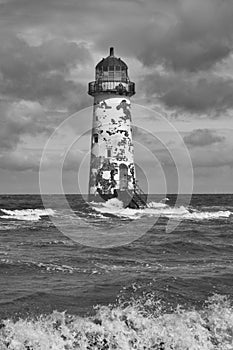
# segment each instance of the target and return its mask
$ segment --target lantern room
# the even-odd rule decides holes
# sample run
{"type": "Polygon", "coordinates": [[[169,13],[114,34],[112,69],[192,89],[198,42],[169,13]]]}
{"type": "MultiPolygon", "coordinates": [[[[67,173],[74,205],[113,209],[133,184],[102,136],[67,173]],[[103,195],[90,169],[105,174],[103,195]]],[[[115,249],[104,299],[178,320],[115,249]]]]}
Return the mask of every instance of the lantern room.
{"type": "Polygon", "coordinates": [[[112,46],[108,57],[104,58],[96,65],[95,78],[96,79],[94,82],[90,82],[89,85],[88,93],[93,96],[97,94],[104,93],[110,93],[122,95],[131,96],[135,94],[135,84],[129,80],[128,73],[128,68],[126,64],[121,59],[114,56],[114,49],[112,46]]]}

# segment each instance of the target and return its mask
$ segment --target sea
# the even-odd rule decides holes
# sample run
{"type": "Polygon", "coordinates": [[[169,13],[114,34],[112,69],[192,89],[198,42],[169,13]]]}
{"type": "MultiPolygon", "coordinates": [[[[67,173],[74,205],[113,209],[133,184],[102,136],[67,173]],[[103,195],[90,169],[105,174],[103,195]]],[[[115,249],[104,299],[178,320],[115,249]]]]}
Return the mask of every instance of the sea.
{"type": "Polygon", "coordinates": [[[136,349],[143,350],[157,349],[176,350],[233,350],[233,194],[195,194],[187,205],[187,195],[180,196],[178,205],[175,196],[167,194],[165,199],[162,195],[150,195],[147,209],[125,209],[116,203],[88,204],[81,195],[66,195],[73,215],[63,205],[59,195],[47,196],[46,207],[40,195],[0,195],[0,349],[27,350],[115,349],[128,350],[136,349]],[[72,236],[66,234],[72,222],[72,236]],[[77,230],[77,239],[71,239],[77,230]]]}

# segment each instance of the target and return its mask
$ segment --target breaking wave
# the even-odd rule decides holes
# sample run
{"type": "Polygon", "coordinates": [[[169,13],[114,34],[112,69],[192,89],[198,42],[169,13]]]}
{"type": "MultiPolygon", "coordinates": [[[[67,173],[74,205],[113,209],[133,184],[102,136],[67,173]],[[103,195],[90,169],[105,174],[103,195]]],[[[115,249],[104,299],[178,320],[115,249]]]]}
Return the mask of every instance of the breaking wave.
{"type": "Polygon", "coordinates": [[[178,306],[174,311],[166,311],[162,310],[160,303],[154,299],[153,295],[149,294],[138,300],[134,300],[126,304],[124,303],[112,306],[102,306],[96,307],[95,315],[91,317],[81,317],[55,311],[51,314],[46,316],[42,315],[36,319],[21,319],[14,321],[10,319],[2,321],[0,329],[0,346],[2,350],[12,349],[17,350],[25,349],[36,350],[72,350],[76,349],[83,350],[114,350],[150,350],[154,349],[179,350],[231,350],[233,345],[233,308],[226,296],[215,295],[209,298],[201,310],[194,309],[186,310],[178,306]]]}
{"type": "Polygon", "coordinates": [[[28,209],[16,210],[0,209],[2,213],[6,214],[5,215],[1,215],[0,218],[5,219],[23,220],[26,221],[38,221],[40,220],[42,216],[53,216],[55,213],[55,211],[51,209],[47,208],[49,209],[28,209]]]}
{"type": "Polygon", "coordinates": [[[148,203],[148,207],[143,209],[138,209],[124,208],[122,202],[117,199],[112,199],[104,203],[92,203],[92,206],[94,209],[102,214],[111,214],[117,216],[123,217],[127,217],[131,219],[137,219],[143,216],[158,216],[177,219],[188,220],[205,220],[214,219],[229,218],[232,214],[232,212],[228,210],[214,211],[201,211],[194,209],[190,209],[183,206],[177,207],[172,207],[168,205],[163,202],[152,202],[148,203]]]}
{"type": "MultiPolygon", "coordinates": [[[[143,209],[138,209],[124,208],[122,202],[115,198],[103,203],[90,203],[92,208],[94,211],[88,213],[88,216],[95,217],[98,219],[102,219],[107,218],[106,215],[111,215],[121,217],[121,218],[138,219],[144,216],[158,216],[170,218],[176,218],[184,220],[203,220],[214,219],[229,218],[233,213],[229,210],[211,211],[207,211],[192,209],[183,206],[177,207],[172,207],[163,202],[152,202],[148,203],[148,207],[143,209]]],[[[0,215],[0,219],[8,219],[16,221],[39,221],[42,217],[53,216],[61,216],[65,218],[65,213],[54,210],[50,208],[45,209],[26,209],[16,210],[0,209],[3,215],[0,215]]],[[[0,229],[5,229],[4,224],[0,229]]],[[[79,212],[75,213],[79,216],[79,212]]]]}

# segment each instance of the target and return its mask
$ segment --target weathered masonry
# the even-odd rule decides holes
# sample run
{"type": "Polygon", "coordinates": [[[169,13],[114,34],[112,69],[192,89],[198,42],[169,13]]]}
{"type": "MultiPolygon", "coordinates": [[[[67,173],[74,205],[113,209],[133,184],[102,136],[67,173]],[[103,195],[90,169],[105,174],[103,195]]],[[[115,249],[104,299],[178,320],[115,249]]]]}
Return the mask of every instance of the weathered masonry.
{"type": "Polygon", "coordinates": [[[131,113],[130,97],[135,94],[135,84],[129,80],[128,73],[128,67],[121,59],[114,56],[114,49],[110,47],[110,54],[107,58],[103,59],[97,64],[95,72],[95,81],[89,83],[88,93],[94,97],[93,116],[93,123],[91,145],[91,157],[89,187],[89,201],[105,201],[110,199],[116,197],[123,202],[125,206],[136,208],[142,207],[146,205],[146,195],[144,195],[137,185],[134,161],[134,153],[132,140],[131,113]]]}

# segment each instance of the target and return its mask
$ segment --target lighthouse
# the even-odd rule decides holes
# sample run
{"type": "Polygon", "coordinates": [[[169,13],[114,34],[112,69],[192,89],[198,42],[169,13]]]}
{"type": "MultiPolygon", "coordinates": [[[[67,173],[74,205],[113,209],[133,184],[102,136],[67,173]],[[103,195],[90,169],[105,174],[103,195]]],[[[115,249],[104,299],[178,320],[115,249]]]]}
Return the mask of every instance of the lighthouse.
{"type": "Polygon", "coordinates": [[[146,206],[146,194],[144,194],[137,184],[134,160],[134,152],[132,136],[132,122],[130,97],[135,94],[135,83],[130,81],[128,74],[128,68],[125,62],[115,56],[113,47],[111,47],[108,57],[104,58],[96,65],[95,72],[95,81],[89,83],[88,90],[88,94],[94,97],[92,131],[91,140],[91,154],[90,165],[89,188],[89,201],[98,202],[116,198],[123,202],[124,207],[139,208],[146,206]]]}

